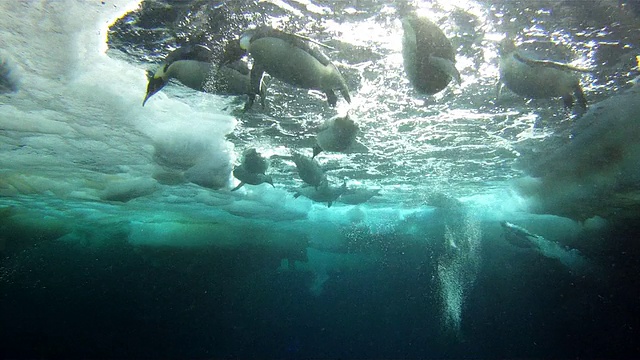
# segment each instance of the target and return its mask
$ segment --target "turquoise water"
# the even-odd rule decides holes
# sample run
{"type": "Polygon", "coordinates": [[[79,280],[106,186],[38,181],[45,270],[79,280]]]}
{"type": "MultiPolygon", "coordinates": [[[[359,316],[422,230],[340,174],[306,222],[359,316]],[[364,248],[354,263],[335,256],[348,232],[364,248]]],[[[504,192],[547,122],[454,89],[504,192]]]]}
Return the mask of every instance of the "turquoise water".
{"type": "Polygon", "coordinates": [[[501,358],[636,357],[638,320],[637,165],[639,89],[631,82],[638,74],[637,6],[634,2],[562,3],[409,2],[404,5],[385,2],[133,2],[124,0],[99,2],[8,2],[0,4],[0,165],[0,353],[3,357],[180,358],[501,358]],[[172,48],[189,40],[208,44],[215,52],[249,25],[264,23],[297,32],[333,47],[326,50],[349,83],[352,101],[330,109],[321,93],[292,88],[272,78],[266,108],[242,112],[244,99],[197,92],[172,82],[141,107],[147,83],[146,75],[172,48]],[[528,100],[508,92],[497,102],[495,96],[498,63],[497,42],[510,35],[522,46],[594,71],[579,75],[590,109],[579,119],[563,108],[561,98],[528,100]],[[453,43],[462,80],[431,97],[415,93],[404,74],[401,48],[403,6],[421,11],[437,23],[453,43]],[[302,184],[290,156],[292,148],[310,155],[317,130],[327,118],[348,112],[360,126],[356,147],[350,153],[322,153],[316,158],[333,186],[345,181],[349,190],[374,190],[375,196],[355,204],[344,196],[331,206],[293,195],[302,184]],[[265,184],[229,191],[239,183],[230,174],[245,149],[252,147],[269,158],[275,187],[265,184]]]}

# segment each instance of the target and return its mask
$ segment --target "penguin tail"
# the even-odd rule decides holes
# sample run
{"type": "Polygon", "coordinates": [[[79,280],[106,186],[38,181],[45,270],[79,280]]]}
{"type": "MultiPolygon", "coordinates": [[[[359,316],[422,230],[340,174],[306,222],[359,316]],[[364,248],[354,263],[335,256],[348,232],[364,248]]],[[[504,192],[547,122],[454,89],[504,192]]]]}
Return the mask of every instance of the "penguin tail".
{"type": "Polygon", "coordinates": [[[340,91],[345,100],[349,103],[351,103],[351,100],[349,92],[347,88],[346,87],[340,90],[340,91]]]}
{"type": "Polygon", "coordinates": [[[341,74],[339,74],[340,78],[340,85],[339,89],[341,94],[348,103],[351,103],[351,98],[350,96],[348,87],[344,78],[341,74]]]}
{"type": "Polygon", "coordinates": [[[319,153],[323,151],[323,150],[319,145],[315,145],[313,148],[313,152],[312,159],[314,159],[319,153]]]}

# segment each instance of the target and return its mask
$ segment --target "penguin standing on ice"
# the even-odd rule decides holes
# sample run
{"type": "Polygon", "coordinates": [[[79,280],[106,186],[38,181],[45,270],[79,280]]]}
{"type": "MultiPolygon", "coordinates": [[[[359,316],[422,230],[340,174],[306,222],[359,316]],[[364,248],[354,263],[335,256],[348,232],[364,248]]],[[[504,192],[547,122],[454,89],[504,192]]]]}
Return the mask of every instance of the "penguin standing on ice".
{"type": "Polygon", "coordinates": [[[236,191],[245,184],[256,185],[267,183],[273,186],[273,181],[271,176],[265,174],[269,166],[268,160],[261,156],[253,147],[244,152],[241,165],[235,167],[233,171],[234,177],[241,181],[239,185],[232,189],[231,191],[236,191]]]}
{"type": "Polygon", "coordinates": [[[404,32],[402,41],[404,66],[408,79],[416,91],[428,95],[432,95],[441,91],[454,79],[461,84],[461,76],[455,66],[455,51],[451,43],[437,25],[426,18],[411,14],[402,19],[402,24],[404,32]]]}
{"type": "Polygon", "coordinates": [[[349,89],[343,76],[327,56],[312,45],[313,40],[300,36],[287,33],[266,26],[246,31],[239,40],[230,43],[225,52],[225,59],[224,63],[237,60],[248,53],[253,59],[253,64],[250,77],[249,99],[245,107],[245,111],[251,108],[258,92],[264,72],[284,82],[299,88],[319,90],[325,93],[329,106],[336,106],[338,98],[333,90],[339,90],[346,101],[350,103],[349,89]]]}
{"type": "Polygon", "coordinates": [[[343,116],[337,116],[326,120],[320,129],[316,137],[316,144],[313,148],[313,158],[321,152],[323,151],[336,152],[343,152],[349,149],[355,140],[356,135],[359,129],[358,125],[347,115],[343,116]]]}
{"type": "Polygon", "coordinates": [[[576,112],[580,115],[586,111],[587,103],[578,78],[573,72],[590,72],[590,70],[578,68],[567,64],[546,60],[539,60],[533,53],[518,49],[512,40],[506,39],[500,45],[501,58],[500,63],[500,77],[497,87],[497,99],[499,99],[503,85],[516,94],[531,99],[543,99],[557,97],[562,97],[565,108],[572,108],[577,101],[576,112]]]}
{"type": "MultiPolygon", "coordinates": [[[[202,45],[185,45],[168,54],[156,72],[147,71],[148,83],[146,95],[143,102],[143,107],[149,98],[163,88],[171,79],[175,79],[184,85],[198,91],[230,95],[246,95],[250,82],[248,65],[241,61],[232,62],[218,68],[213,64],[214,56],[210,49],[202,45]]],[[[264,92],[264,87],[259,90],[264,92]]]]}

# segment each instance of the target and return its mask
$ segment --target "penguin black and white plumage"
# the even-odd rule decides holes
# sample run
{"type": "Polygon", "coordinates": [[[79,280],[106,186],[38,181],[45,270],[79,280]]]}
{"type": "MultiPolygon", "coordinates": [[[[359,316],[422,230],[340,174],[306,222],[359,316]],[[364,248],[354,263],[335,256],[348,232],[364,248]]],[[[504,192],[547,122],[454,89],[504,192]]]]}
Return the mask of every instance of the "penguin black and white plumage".
{"type": "Polygon", "coordinates": [[[299,88],[319,90],[325,93],[330,106],[335,106],[338,100],[334,90],[339,90],[347,102],[351,101],[347,84],[341,73],[329,59],[306,38],[268,27],[259,27],[259,28],[247,31],[240,37],[239,41],[231,43],[225,52],[226,61],[236,60],[247,52],[253,59],[253,66],[251,70],[251,84],[249,92],[249,100],[244,108],[249,109],[253,104],[256,94],[260,93],[261,80],[265,72],[271,76],[284,82],[299,88]]]}
{"type": "Polygon", "coordinates": [[[359,128],[355,121],[353,121],[348,114],[344,116],[336,116],[326,120],[320,129],[316,137],[316,144],[313,148],[313,158],[321,152],[323,151],[332,152],[343,152],[348,150],[355,140],[359,128]]]}
{"type": "Polygon", "coordinates": [[[327,203],[327,207],[331,207],[334,202],[342,195],[347,191],[346,181],[344,181],[341,187],[334,187],[325,182],[322,186],[315,188],[311,186],[306,186],[299,189],[294,195],[296,199],[301,196],[304,196],[316,202],[327,203]]]}
{"type": "Polygon", "coordinates": [[[327,184],[327,179],[326,175],[318,163],[314,160],[297,152],[292,152],[292,158],[298,171],[300,177],[304,182],[313,187],[317,189],[327,184]]]}
{"type": "Polygon", "coordinates": [[[557,97],[562,97],[565,107],[570,108],[577,102],[576,113],[581,114],[586,111],[587,103],[578,78],[574,72],[589,72],[590,70],[578,68],[567,64],[546,60],[539,60],[534,53],[518,49],[511,40],[506,40],[501,43],[500,77],[497,87],[497,98],[499,99],[503,85],[516,94],[531,99],[541,99],[557,97]]]}
{"type": "Polygon", "coordinates": [[[380,189],[369,189],[364,187],[362,188],[351,188],[347,189],[340,197],[340,202],[352,205],[356,205],[364,203],[368,201],[372,198],[379,195],[380,189]]]}
{"type": "Polygon", "coordinates": [[[171,79],[175,79],[187,87],[198,91],[229,95],[245,95],[250,84],[249,69],[245,62],[239,61],[216,67],[212,50],[202,45],[185,45],[169,53],[160,66],[155,72],[147,71],[148,83],[146,95],[143,102],[143,106],[149,98],[163,88],[171,79]]]}
{"type": "Polygon", "coordinates": [[[461,84],[461,76],[455,66],[455,51],[451,43],[438,26],[426,18],[412,14],[402,18],[403,33],[403,53],[404,67],[408,78],[415,90],[423,94],[432,95],[441,91],[454,79],[461,84]]]}
{"type": "Polygon", "coordinates": [[[506,221],[502,221],[501,225],[503,229],[504,236],[507,241],[513,245],[522,248],[537,248],[538,240],[539,236],[531,233],[527,230],[523,228],[512,223],[506,221]]]}
{"type": "Polygon", "coordinates": [[[245,184],[256,185],[267,183],[273,186],[273,181],[270,175],[265,174],[269,166],[268,160],[260,155],[253,147],[244,152],[241,164],[235,167],[233,171],[234,177],[241,181],[239,185],[232,189],[231,191],[236,191],[245,184]]]}

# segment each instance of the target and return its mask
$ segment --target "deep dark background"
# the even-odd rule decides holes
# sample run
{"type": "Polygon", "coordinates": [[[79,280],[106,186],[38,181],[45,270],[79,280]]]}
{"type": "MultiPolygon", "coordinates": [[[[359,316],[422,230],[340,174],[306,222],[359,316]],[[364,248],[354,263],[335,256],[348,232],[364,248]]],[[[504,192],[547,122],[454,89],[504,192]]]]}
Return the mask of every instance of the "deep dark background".
{"type": "MultiPolygon", "coordinates": [[[[579,248],[594,264],[594,271],[586,275],[572,274],[555,260],[544,258],[533,251],[511,248],[501,239],[483,238],[482,263],[474,286],[466,298],[460,334],[444,328],[433,256],[413,251],[408,256],[388,255],[378,265],[365,271],[347,270],[331,274],[321,294],[315,297],[309,290],[314,274],[302,271],[278,272],[281,254],[269,248],[249,247],[229,249],[207,248],[192,249],[131,247],[124,234],[99,247],[54,241],[59,235],[44,236],[21,229],[0,228],[0,237],[12,240],[0,257],[0,358],[494,358],[640,358],[640,257],[640,228],[630,220],[595,236],[579,248]]],[[[110,36],[110,45],[135,61],[157,62],[169,49],[187,42],[223,43],[249,23],[259,23],[266,12],[277,16],[275,7],[252,1],[226,2],[234,6],[220,7],[221,1],[146,1],[143,13],[123,19],[110,36]],[[263,13],[244,10],[264,6],[263,13]],[[192,31],[195,22],[201,31],[192,31]]],[[[639,30],[614,24],[616,13],[597,11],[600,1],[548,1],[495,1],[495,6],[509,17],[534,13],[536,6],[567,5],[559,11],[558,22],[568,26],[588,15],[594,24],[612,24],[612,38],[636,42],[639,30]],[[597,9],[589,14],[579,13],[587,2],[597,9]],[[523,3],[531,6],[521,11],[523,3]]],[[[614,63],[626,50],[621,45],[597,48],[599,63],[614,63]]],[[[633,13],[640,12],[639,1],[618,1],[633,13]]],[[[388,1],[371,1],[369,11],[374,12],[388,1]]],[[[505,24],[517,31],[525,25],[517,22],[505,24]]],[[[291,27],[302,27],[294,18],[291,27]]],[[[323,1],[336,7],[341,2],[323,1]]]]}
{"type": "Polygon", "coordinates": [[[588,247],[581,250],[593,260],[595,272],[585,275],[572,274],[556,261],[533,252],[512,247],[501,239],[483,239],[482,262],[475,285],[466,298],[460,334],[446,329],[442,322],[433,256],[411,252],[406,256],[389,255],[367,271],[347,270],[332,274],[318,297],[309,292],[313,274],[302,271],[276,271],[281,259],[268,248],[250,247],[231,249],[198,248],[194,249],[132,247],[116,237],[110,245],[95,247],[51,241],[38,242],[16,252],[3,254],[0,299],[0,353],[3,358],[399,358],[635,358],[640,355],[638,341],[640,325],[638,227],[618,226],[590,241],[606,245],[589,254],[588,247]],[[16,270],[7,276],[6,269],[16,270]]]}

